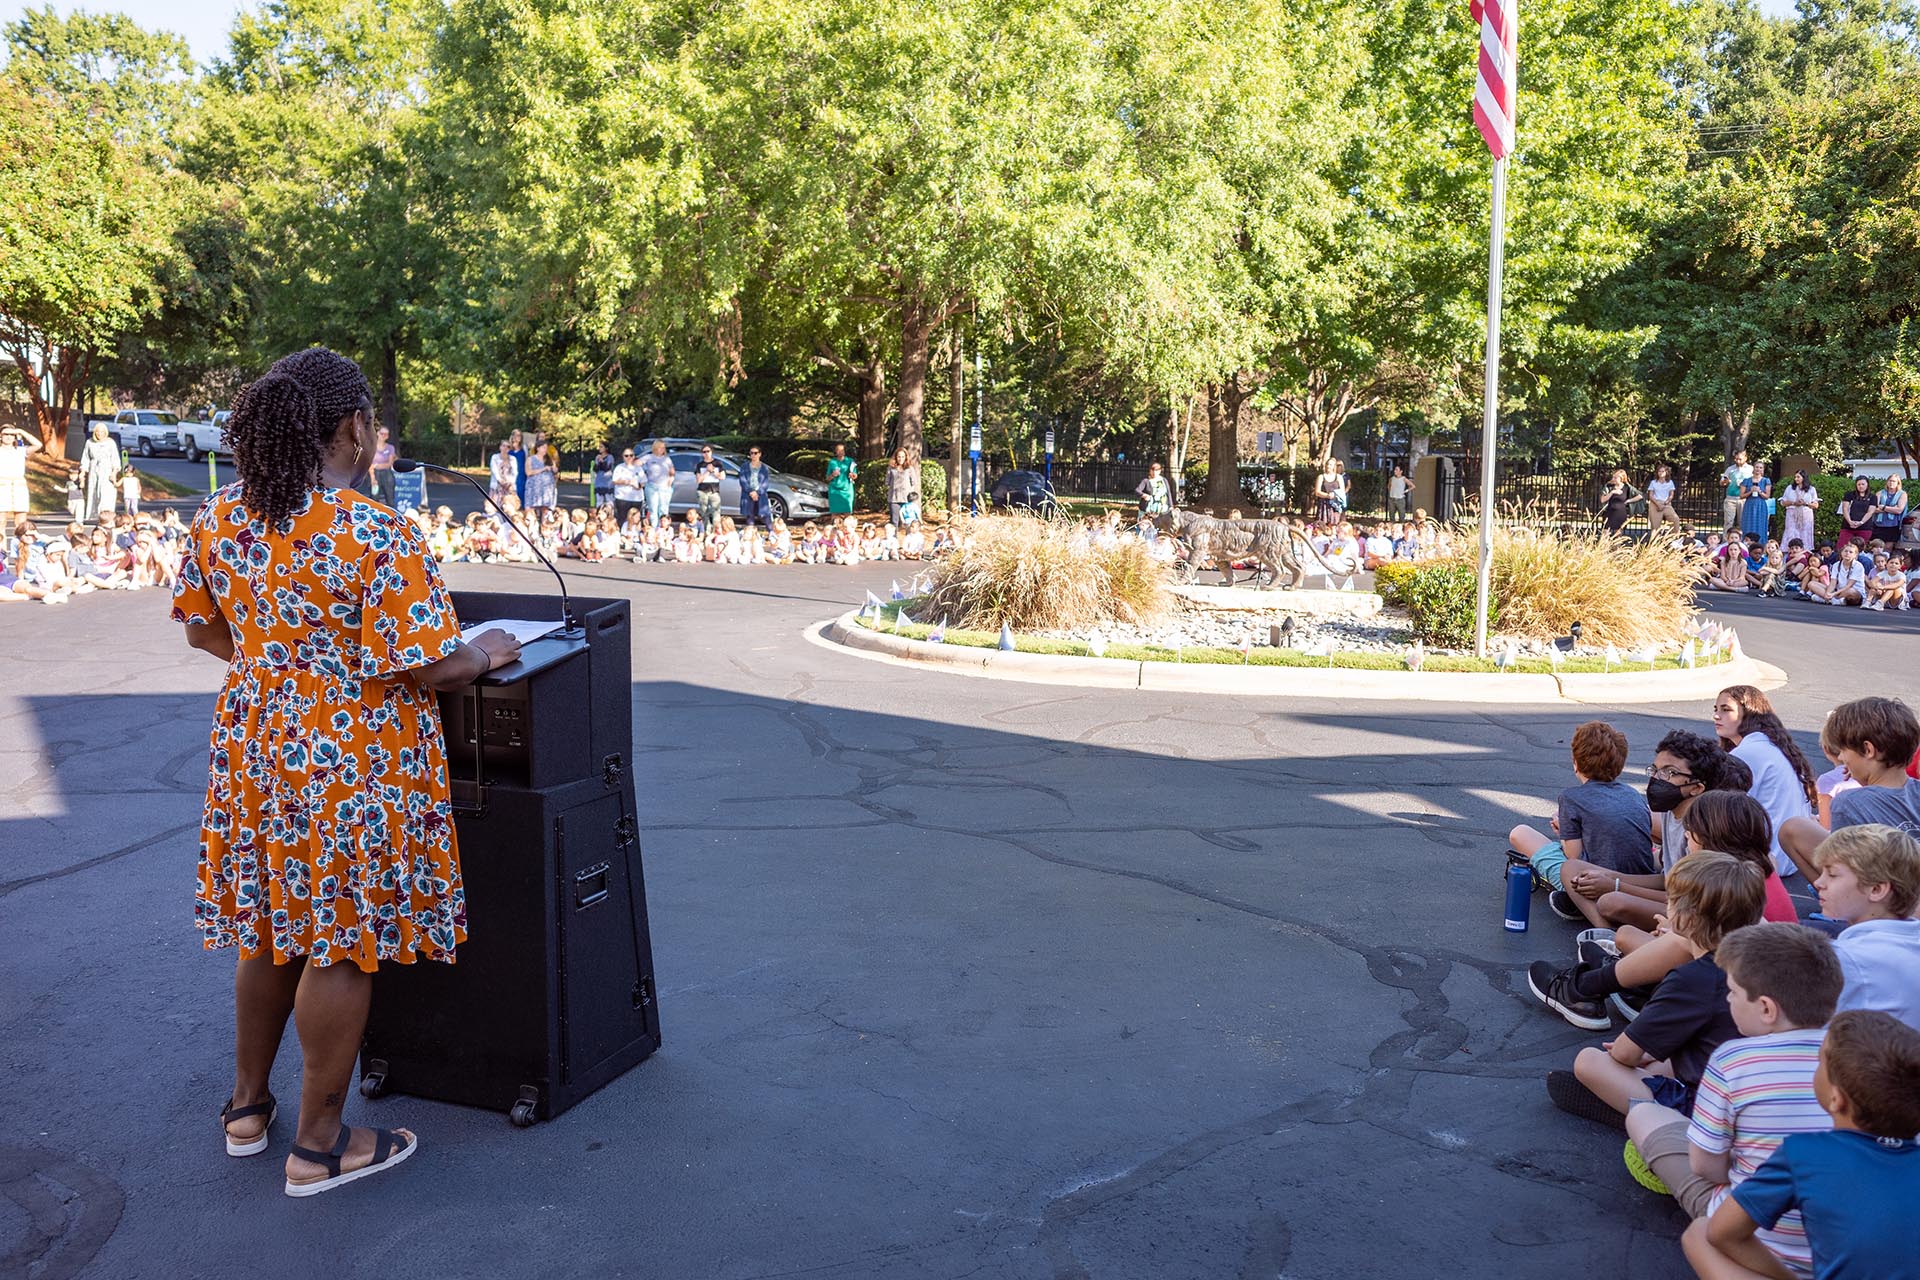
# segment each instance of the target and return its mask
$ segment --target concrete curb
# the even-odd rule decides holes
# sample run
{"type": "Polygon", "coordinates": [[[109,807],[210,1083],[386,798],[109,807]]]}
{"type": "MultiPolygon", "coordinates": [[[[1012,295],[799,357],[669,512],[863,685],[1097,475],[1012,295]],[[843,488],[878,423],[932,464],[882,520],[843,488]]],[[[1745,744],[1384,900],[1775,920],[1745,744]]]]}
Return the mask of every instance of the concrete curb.
{"type": "Polygon", "coordinates": [[[1721,688],[1744,683],[1771,690],[1787,683],[1784,671],[1749,656],[1695,670],[1608,674],[1421,672],[1302,667],[1238,667],[1227,664],[1126,660],[1016,652],[932,643],[875,632],[859,624],[854,610],[804,630],[809,641],[874,660],[941,669],[974,676],[1047,684],[1262,696],[1511,704],[1574,703],[1607,704],[1711,699],[1721,688]]]}

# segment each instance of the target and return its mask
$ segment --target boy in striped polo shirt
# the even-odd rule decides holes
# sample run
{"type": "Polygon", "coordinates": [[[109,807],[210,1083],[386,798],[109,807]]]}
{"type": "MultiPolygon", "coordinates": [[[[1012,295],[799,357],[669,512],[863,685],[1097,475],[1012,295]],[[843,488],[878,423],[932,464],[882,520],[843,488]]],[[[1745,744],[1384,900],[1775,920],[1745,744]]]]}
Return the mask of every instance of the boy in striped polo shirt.
{"type": "MultiPolygon", "coordinates": [[[[1697,1091],[1691,1121],[1657,1103],[1632,1106],[1627,1115],[1629,1171],[1648,1188],[1671,1193],[1693,1219],[1709,1215],[1792,1134],[1831,1129],[1831,1118],[1819,1103],[1813,1085],[1827,1022],[1833,1015],[1845,978],[1831,941],[1819,931],[1794,924],[1764,923],[1736,930],[1723,940],[1715,956],[1727,976],[1729,1008],[1743,1038],[1729,1041],[1713,1051],[1697,1091]]],[[[1800,1213],[1791,1211],[1757,1237],[1794,1277],[1810,1277],[1814,1268],[1800,1213]]]]}

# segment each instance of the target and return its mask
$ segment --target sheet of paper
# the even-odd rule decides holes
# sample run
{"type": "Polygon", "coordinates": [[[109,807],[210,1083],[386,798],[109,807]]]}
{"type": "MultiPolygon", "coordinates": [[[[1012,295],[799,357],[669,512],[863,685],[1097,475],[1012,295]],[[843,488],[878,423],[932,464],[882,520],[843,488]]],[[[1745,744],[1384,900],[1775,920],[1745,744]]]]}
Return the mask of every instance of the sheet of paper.
{"type": "Polygon", "coordinates": [[[553,620],[494,619],[469,625],[463,629],[461,636],[462,642],[470,642],[478,635],[486,631],[496,629],[507,631],[522,645],[547,635],[562,628],[564,622],[553,620]]]}

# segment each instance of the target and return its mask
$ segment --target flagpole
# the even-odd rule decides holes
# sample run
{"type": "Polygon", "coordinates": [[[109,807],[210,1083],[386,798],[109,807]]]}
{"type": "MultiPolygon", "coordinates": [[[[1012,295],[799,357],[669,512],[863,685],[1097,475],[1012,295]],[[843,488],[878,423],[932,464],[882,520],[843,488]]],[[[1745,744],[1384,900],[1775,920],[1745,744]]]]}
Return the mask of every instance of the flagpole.
{"type": "Polygon", "coordinates": [[[1493,160],[1488,294],[1482,441],[1482,456],[1475,614],[1475,655],[1485,659],[1488,651],[1488,621],[1492,560],[1493,498],[1497,436],[1499,352],[1504,244],[1505,198],[1507,157],[1499,156],[1493,160]]]}

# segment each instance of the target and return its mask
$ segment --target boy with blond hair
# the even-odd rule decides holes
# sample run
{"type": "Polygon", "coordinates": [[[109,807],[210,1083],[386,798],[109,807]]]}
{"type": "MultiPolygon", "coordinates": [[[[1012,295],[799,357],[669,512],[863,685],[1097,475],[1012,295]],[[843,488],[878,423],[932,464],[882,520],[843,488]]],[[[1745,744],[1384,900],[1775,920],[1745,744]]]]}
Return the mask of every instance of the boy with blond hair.
{"type": "Polygon", "coordinates": [[[1872,1009],[1885,1012],[1920,1030],[1920,921],[1912,918],[1920,899],[1920,843],[1904,832],[1882,824],[1862,824],[1839,829],[1815,850],[1821,873],[1815,883],[1824,915],[1849,922],[1835,943],[1846,981],[1839,1003],[1840,1010],[1872,1009]]]}

